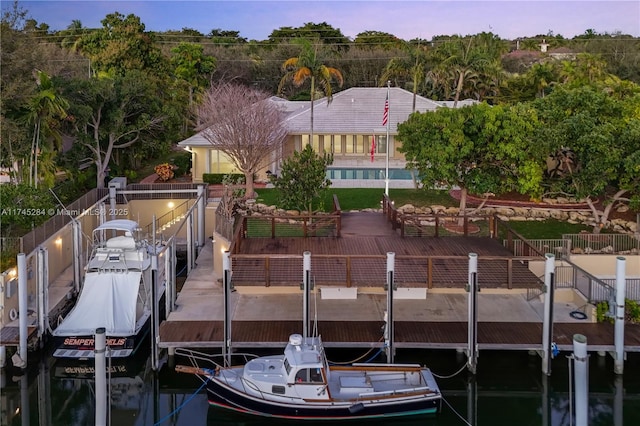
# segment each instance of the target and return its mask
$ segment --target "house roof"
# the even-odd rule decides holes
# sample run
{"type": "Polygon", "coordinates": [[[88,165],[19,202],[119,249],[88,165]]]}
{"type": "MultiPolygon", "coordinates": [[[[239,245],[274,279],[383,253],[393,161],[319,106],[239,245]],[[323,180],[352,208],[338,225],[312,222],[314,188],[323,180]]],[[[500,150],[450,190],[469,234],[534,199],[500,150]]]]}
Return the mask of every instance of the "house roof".
{"type": "MultiPolygon", "coordinates": [[[[382,134],[386,133],[386,128],[382,123],[384,106],[387,95],[387,88],[358,88],[354,87],[334,94],[331,103],[327,103],[327,97],[314,101],[314,134],[382,134]]],[[[279,105],[287,115],[285,124],[290,134],[308,134],[310,130],[310,101],[290,101],[274,96],[269,99],[279,105]]],[[[389,130],[391,134],[397,134],[397,125],[407,120],[412,111],[413,93],[400,88],[389,88],[389,130]]],[[[421,96],[416,96],[416,111],[423,112],[432,111],[440,107],[453,107],[453,101],[447,101],[437,102],[421,96]]],[[[201,133],[198,133],[178,143],[179,146],[211,146],[201,133]]],[[[470,99],[457,102],[459,107],[478,102],[470,99]]]]}
{"type": "MultiPolygon", "coordinates": [[[[385,100],[387,95],[387,88],[360,88],[354,87],[334,94],[332,102],[327,104],[327,98],[322,98],[314,103],[314,133],[361,134],[383,133],[387,130],[382,123],[385,100]]],[[[389,116],[390,132],[393,134],[397,133],[397,125],[407,120],[412,111],[413,93],[400,88],[389,88],[389,116]]],[[[310,132],[310,108],[288,118],[286,124],[290,134],[305,134],[310,132]]],[[[442,105],[421,96],[416,96],[416,110],[421,112],[432,111],[442,105]]]]}

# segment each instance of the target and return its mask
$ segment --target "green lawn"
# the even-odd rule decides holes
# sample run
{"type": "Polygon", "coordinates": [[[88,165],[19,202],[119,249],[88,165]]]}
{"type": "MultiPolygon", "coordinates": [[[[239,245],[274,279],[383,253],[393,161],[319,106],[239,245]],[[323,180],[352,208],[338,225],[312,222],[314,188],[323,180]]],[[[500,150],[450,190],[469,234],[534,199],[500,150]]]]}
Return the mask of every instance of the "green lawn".
{"type": "MultiPolygon", "coordinates": [[[[352,210],[360,210],[370,208],[381,208],[382,196],[385,190],[377,188],[331,188],[322,202],[321,210],[328,212],[332,210],[333,206],[333,194],[337,195],[340,205],[341,210],[345,211],[352,210]]],[[[434,205],[457,206],[459,202],[449,196],[448,191],[432,191],[412,189],[390,189],[389,195],[398,207],[408,203],[418,206],[427,206],[434,205]]],[[[272,188],[268,189],[257,189],[258,195],[257,202],[269,205],[277,205],[278,201],[278,191],[272,188]]]]}
{"type": "MultiPolygon", "coordinates": [[[[322,211],[332,211],[332,195],[337,194],[341,209],[345,211],[372,208],[380,208],[383,193],[383,189],[369,188],[331,188],[323,201],[322,211]]],[[[561,238],[562,234],[576,234],[583,230],[591,231],[591,228],[584,225],[575,224],[554,220],[540,221],[509,222],[510,227],[527,239],[552,239],[561,238]]],[[[406,204],[412,204],[418,207],[437,205],[444,205],[445,207],[458,206],[458,201],[452,198],[446,190],[402,189],[390,189],[389,194],[397,207],[406,204]]],[[[258,195],[257,202],[269,205],[278,205],[278,191],[274,189],[264,189],[258,189],[258,195]]]]}

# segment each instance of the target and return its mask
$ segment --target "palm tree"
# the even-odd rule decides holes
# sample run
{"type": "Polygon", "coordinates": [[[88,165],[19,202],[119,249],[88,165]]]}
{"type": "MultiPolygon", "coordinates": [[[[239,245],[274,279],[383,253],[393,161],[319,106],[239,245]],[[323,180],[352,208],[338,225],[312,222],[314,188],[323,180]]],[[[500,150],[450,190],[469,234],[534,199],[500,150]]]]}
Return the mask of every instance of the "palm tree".
{"type": "Polygon", "coordinates": [[[453,73],[456,79],[454,101],[454,108],[456,107],[463,89],[465,83],[472,77],[481,73],[491,62],[491,58],[485,49],[473,43],[475,38],[471,37],[467,40],[460,38],[445,42],[436,49],[435,56],[439,62],[437,69],[453,73]]]}
{"type": "Polygon", "coordinates": [[[56,128],[56,120],[67,118],[66,110],[69,106],[67,100],[58,94],[52,81],[48,75],[40,70],[34,71],[38,91],[29,99],[27,107],[27,123],[34,126],[34,130],[30,156],[29,180],[37,189],[38,183],[38,155],[40,148],[40,140],[42,135],[48,141],[59,147],[61,140],[60,132],[56,128]]]}
{"type": "Polygon", "coordinates": [[[536,63],[528,70],[527,77],[535,89],[537,97],[544,97],[548,87],[552,86],[557,79],[555,67],[552,63],[536,63]]]}
{"type": "Polygon", "coordinates": [[[407,52],[409,56],[404,58],[393,58],[388,62],[380,79],[380,86],[384,86],[392,78],[411,78],[412,82],[413,101],[412,104],[412,112],[415,112],[418,87],[423,83],[425,78],[426,60],[425,52],[420,45],[413,47],[408,42],[402,45],[407,52]]]}
{"type": "Polygon", "coordinates": [[[341,88],[344,80],[341,73],[338,69],[326,66],[318,57],[317,52],[317,45],[312,46],[309,40],[305,39],[296,39],[297,43],[301,44],[302,49],[299,56],[287,59],[282,65],[282,69],[286,74],[281,78],[278,89],[278,93],[281,94],[285,83],[291,79],[295,87],[301,87],[309,78],[310,82],[311,116],[310,143],[313,143],[314,115],[314,101],[317,95],[316,90],[316,83],[320,86],[320,90],[327,98],[328,105],[332,100],[332,88],[331,84],[334,79],[341,88]]]}

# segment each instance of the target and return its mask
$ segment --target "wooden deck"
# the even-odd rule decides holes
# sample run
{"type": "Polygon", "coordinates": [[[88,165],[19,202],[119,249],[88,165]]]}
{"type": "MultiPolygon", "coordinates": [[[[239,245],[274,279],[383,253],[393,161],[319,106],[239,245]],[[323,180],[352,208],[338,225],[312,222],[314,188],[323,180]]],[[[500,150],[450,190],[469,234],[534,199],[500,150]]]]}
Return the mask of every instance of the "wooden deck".
{"type": "Polygon", "coordinates": [[[237,286],[272,285],[299,286],[302,267],[302,254],[307,250],[312,256],[312,274],[317,284],[347,286],[383,286],[386,279],[386,257],[388,252],[395,252],[395,283],[401,287],[462,288],[468,281],[468,253],[478,254],[478,274],[479,286],[487,288],[539,288],[542,281],[528,269],[528,262],[537,258],[516,258],[495,239],[484,237],[421,237],[402,238],[398,235],[393,236],[362,236],[355,238],[250,238],[243,240],[241,254],[232,254],[233,283],[237,286]]]}
{"type": "MultiPolygon", "coordinates": [[[[395,332],[394,344],[398,348],[452,349],[465,349],[467,345],[467,322],[434,322],[396,321],[394,326],[395,332]]],[[[530,323],[479,322],[478,327],[478,345],[481,350],[493,349],[504,350],[540,350],[542,346],[542,323],[530,323]]],[[[291,333],[302,329],[302,321],[233,321],[232,326],[232,341],[235,348],[284,347],[291,333]]],[[[161,347],[201,347],[218,348],[222,347],[223,333],[223,321],[174,321],[162,323],[160,329],[162,337],[161,347]]],[[[366,348],[383,346],[381,329],[384,323],[372,321],[319,321],[318,329],[327,347],[366,348]]],[[[553,339],[561,350],[571,350],[573,334],[582,334],[587,336],[589,349],[595,351],[614,351],[614,328],[612,324],[596,323],[554,323],[553,339]]],[[[625,350],[629,352],[640,352],[640,325],[626,324],[625,329],[625,350]]]]}

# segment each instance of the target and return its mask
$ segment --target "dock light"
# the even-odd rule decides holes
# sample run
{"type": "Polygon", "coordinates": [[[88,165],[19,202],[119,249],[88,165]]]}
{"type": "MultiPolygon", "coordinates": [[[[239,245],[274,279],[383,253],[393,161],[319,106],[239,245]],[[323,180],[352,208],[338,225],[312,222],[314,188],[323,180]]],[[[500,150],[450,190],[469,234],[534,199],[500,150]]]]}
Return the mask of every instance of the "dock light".
{"type": "Polygon", "coordinates": [[[9,277],[14,278],[17,274],[17,272],[15,268],[13,268],[8,271],[8,273],[9,277]]]}
{"type": "Polygon", "coordinates": [[[54,242],[56,246],[60,247],[62,244],[62,239],[61,237],[57,237],[54,242]]]}
{"type": "Polygon", "coordinates": [[[175,203],[171,201],[172,202],[170,202],[167,204],[168,208],[173,209],[175,207],[175,203]]]}

